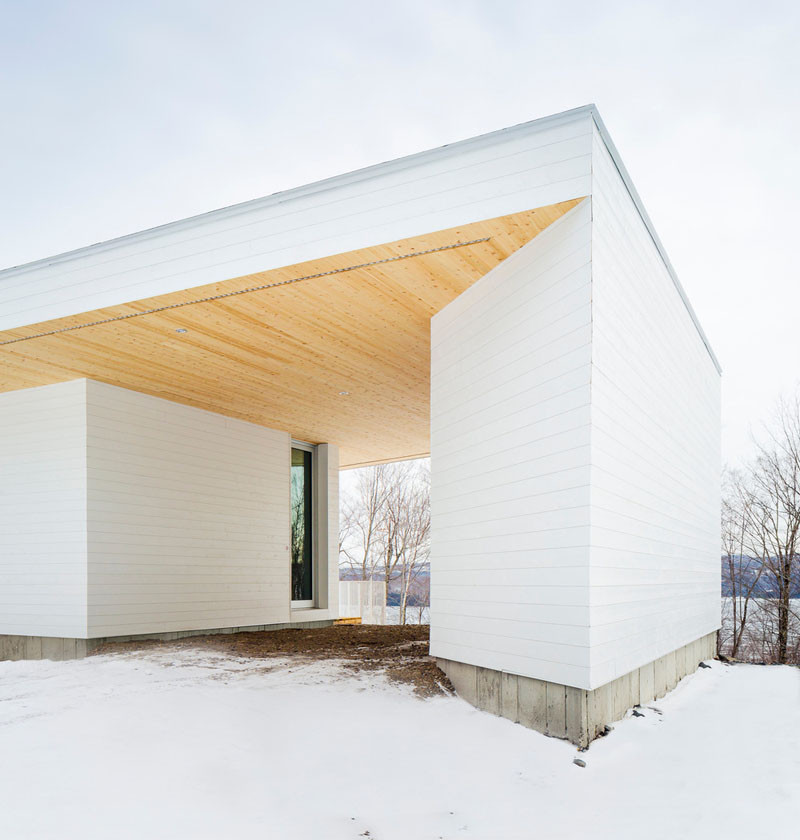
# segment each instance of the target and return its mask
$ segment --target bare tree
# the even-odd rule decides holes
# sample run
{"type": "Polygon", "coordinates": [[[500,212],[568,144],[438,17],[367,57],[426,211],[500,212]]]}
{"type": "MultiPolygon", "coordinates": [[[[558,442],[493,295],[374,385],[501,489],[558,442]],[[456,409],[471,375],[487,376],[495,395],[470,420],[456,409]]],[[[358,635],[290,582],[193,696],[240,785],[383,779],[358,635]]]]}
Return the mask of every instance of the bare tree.
{"type": "Polygon", "coordinates": [[[369,580],[373,578],[378,558],[379,543],[383,526],[384,510],[391,479],[388,465],[379,465],[359,470],[355,490],[349,497],[343,500],[340,521],[340,565],[343,561],[356,575],[359,580],[369,580]]]}
{"type": "Polygon", "coordinates": [[[722,489],[723,580],[727,585],[731,600],[731,628],[730,639],[724,638],[721,630],[718,640],[719,652],[724,647],[731,657],[736,658],[745,637],[751,598],[756,590],[764,568],[763,564],[749,556],[747,538],[753,522],[752,515],[751,491],[745,482],[745,477],[740,473],[726,468],[723,474],[722,489]]]}
{"type": "Polygon", "coordinates": [[[416,462],[401,462],[386,466],[386,493],[381,520],[381,548],[377,565],[384,579],[387,604],[392,581],[398,580],[400,592],[400,610],[399,623],[405,623],[409,587],[416,578],[422,565],[428,562],[429,553],[430,516],[429,503],[429,480],[427,471],[416,462]]]}
{"type": "Polygon", "coordinates": [[[380,508],[378,512],[378,525],[375,546],[375,568],[384,581],[385,602],[388,606],[391,582],[395,579],[402,545],[402,535],[400,531],[401,511],[403,504],[403,464],[388,464],[367,469],[381,470],[381,480],[384,491],[380,508]]]}
{"type": "Polygon", "coordinates": [[[764,443],[760,444],[752,475],[753,483],[753,505],[755,517],[754,541],[760,552],[765,574],[771,583],[771,600],[776,613],[776,660],[781,663],[787,662],[790,614],[790,601],[800,545],[800,403],[796,397],[791,401],[781,401],[778,408],[775,425],[764,443]]]}
{"type": "Polygon", "coordinates": [[[417,615],[417,624],[423,624],[424,612],[430,603],[430,576],[420,574],[410,587],[410,594],[414,599],[416,603],[417,615]]]}
{"type": "Polygon", "coordinates": [[[430,530],[429,471],[425,463],[411,461],[364,468],[359,472],[354,491],[343,500],[341,519],[340,564],[350,568],[361,579],[377,578],[384,580],[385,596],[388,604],[390,590],[397,581],[400,595],[400,623],[405,623],[409,594],[414,583],[428,563],[430,530]]]}
{"type": "Polygon", "coordinates": [[[723,510],[724,554],[733,558],[727,567],[739,597],[733,600],[741,605],[742,594],[749,600],[758,584],[758,596],[751,601],[757,608],[757,621],[752,621],[745,604],[743,613],[737,612],[734,622],[734,643],[739,651],[745,632],[761,652],[761,657],[784,664],[796,656],[800,641],[792,630],[798,619],[792,599],[800,577],[800,434],[800,395],[780,402],[774,420],[757,446],[757,455],[741,476],[727,486],[726,502],[723,510]],[[749,563],[758,564],[758,582],[746,581],[749,563]]]}
{"type": "Polygon", "coordinates": [[[405,624],[410,589],[423,569],[427,567],[430,554],[430,478],[428,469],[410,461],[398,469],[395,482],[387,498],[387,518],[391,523],[394,542],[394,558],[400,584],[400,609],[399,624],[405,624]]]}

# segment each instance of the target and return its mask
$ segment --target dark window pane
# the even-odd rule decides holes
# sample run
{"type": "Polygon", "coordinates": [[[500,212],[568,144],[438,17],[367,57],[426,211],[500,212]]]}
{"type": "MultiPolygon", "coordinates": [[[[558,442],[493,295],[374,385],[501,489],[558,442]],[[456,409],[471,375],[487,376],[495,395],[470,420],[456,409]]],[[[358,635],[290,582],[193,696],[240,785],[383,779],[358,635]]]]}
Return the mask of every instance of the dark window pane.
{"type": "Polygon", "coordinates": [[[292,601],[310,601],[313,597],[312,572],[312,521],[311,452],[293,448],[291,467],[291,525],[292,601]]]}

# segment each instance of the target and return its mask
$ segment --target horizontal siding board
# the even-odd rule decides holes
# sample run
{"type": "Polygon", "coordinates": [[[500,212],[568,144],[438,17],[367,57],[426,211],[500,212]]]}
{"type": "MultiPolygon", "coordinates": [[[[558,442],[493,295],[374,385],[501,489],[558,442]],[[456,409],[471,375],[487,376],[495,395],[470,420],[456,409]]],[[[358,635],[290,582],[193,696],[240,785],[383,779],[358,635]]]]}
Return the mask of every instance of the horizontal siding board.
{"type": "Polygon", "coordinates": [[[467,485],[451,485],[445,493],[440,487],[436,497],[437,511],[443,514],[462,511],[477,511],[484,505],[496,505],[559,492],[587,487],[585,463],[582,459],[577,465],[571,468],[564,468],[563,464],[556,463],[551,471],[543,471],[541,463],[536,473],[516,476],[503,481],[501,476],[496,476],[493,483],[486,482],[480,497],[475,497],[467,485]]]}
{"type": "Polygon", "coordinates": [[[463,527],[463,510],[472,511],[471,524],[491,527],[493,523],[507,520],[509,524],[518,518],[531,514],[539,514],[589,505],[589,489],[586,484],[559,490],[551,490],[538,494],[528,494],[498,502],[486,501],[462,508],[451,506],[449,512],[441,501],[437,507],[437,528],[441,534],[443,529],[463,527]]]}
{"type": "MultiPolygon", "coordinates": [[[[514,353],[518,344],[527,340],[529,336],[554,324],[560,325],[555,335],[568,333],[587,322],[586,303],[586,288],[590,283],[590,276],[585,264],[566,278],[563,285],[554,285],[548,294],[542,293],[538,302],[528,301],[530,306],[537,306],[525,317],[525,299],[516,302],[492,318],[480,318],[487,335],[483,339],[479,334],[471,341],[467,352],[452,342],[431,341],[439,359],[436,372],[432,377],[433,382],[449,382],[454,374],[468,374],[474,363],[483,362],[486,368],[491,365],[490,360],[499,354],[499,347],[504,348],[507,356],[514,353]],[[506,339],[500,346],[492,340],[491,328],[502,324],[506,339]]],[[[506,260],[504,268],[515,255],[506,260]]],[[[584,252],[584,258],[588,260],[588,252],[584,252]]],[[[534,279],[526,276],[527,280],[532,283],[534,279]]]]}
{"type": "MultiPolygon", "coordinates": [[[[437,526],[437,535],[439,539],[460,543],[486,539],[499,540],[507,538],[516,541],[518,537],[524,543],[526,538],[550,531],[585,527],[588,505],[561,506],[538,512],[530,510],[514,516],[507,515],[437,526]]],[[[499,544],[497,549],[502,550],[499,544]]]]}
{"type": "MultiPolygon", "coordinates": [[[[543,645],[549,645],[552,634],[552,626],[544,622],[532,622],[526,619],[516,619],[505,616],[501,618],[495,616],[481,617],[459,612],[453,614],[441,611],[438,627],[458,633],[464,630],[471,630],[493,636],[523,639],[543,645]]],[[[560,631],[561,645],[569,647],[586,647],[586,626],[583,624],[569,625],[562,622],[560,631]]],[[[544,653],[545,647],[540,648],[544,653]]]]}
{"type": "Polygon", "coordinates": [[[289,435],[169,401],[94,382],[88,382],[88,431],[89,567],[88,604],[90,637],[289,622],[290,591],[289,534],[289,435]]]}
{"type": "Polygon", "coordinates": [[[520,458],[514,458],[514,448],[509,448],[494,458],[484,458],[482,464],[458,464],[442,479],[441,488],[445,495],[450,491],[459,494],[468,480],[479,480],[488,490],[499,486],[508,481],[515,482],[526,479],[532,479],[540,475],[548,475],[559,470],[570,470],[586,465],[589,459],[588,428],[551,436],[541,441],[529,441],[521,435],[520,439],[524,452],[520,458]],[[510,477],[508,471],[515,467],[510,477]]]}
{"type": "Polygon", "coordinates": [[[592,687],[605,683],[717,629],[719,616],[719,375],[701,336],[600,135],[596,132],[593,144],[593,242],[592,457],[591,663],[592,687]]]}
{"type": "Polygon", "coordinates": [[[541,381],[547,381],[547,370],[554,364],[570,365],[569,358],[581,359],[590,349],[591,335],[590,310],[586,309],[585,322],[576,327],[574,331],[564,332],[563,325],[553,323],[546,329],[552,329],[552,335],[543,335],[547,330],[527,332],[519,343],[510,348],[506,346],[493,354],[483,356],[472,366],[458,365],[458,370],[452,369],[447,377],[437,377],[435,384],[437,400],[454,400],[476,391],[486,394],[493,392],[498,387],[506,385],[523,375],[520,370],[529,371],[532,377],[538,373],[541,381]],[[577,339],[573,332],[581,332],[577,339]],[[449,386],[445,394],[444,385],[449,386]]]}
{"type": "Polygon", "coordinates": [[[445,593],[440,593],[437,599],[437,616],[459,616],[481,618],[500,618],[521,623],[532,623],[547,627],[559,626],[588,628],[590,615],[588,604],[578,605],[558,605],[538,604],[536,621],[531,622],[530,604],[511,601],[498,601],[491,598],[492,593],[486,593],[486,598],[448,598],[445,593]],[[502,611],[498,611],[498,605],[502,605],[502,611]]]}
{"type": "Polygon", "coordinates": [[[474,589],[486,587],[500,587],[511,586],[540,588],[545,587],[580,587],[586,585],[586,572],[585,565],[564,566],[557,565],[520,568],[515,567],[499,568],[495,566],[477,569],[436,569],[437,587],[458,586],[474,589]]]}
{"type": "Polygon", "coordinates": [[[473,413],[468,417],[459,418],[457,410],[450,410],[443,416],[441,430],[445,440],[449,441],[455,438],[462,445],[450,444],[451,456],[458,456],[470,441],[483,442],[491,452],[510,450],[509,440],[519,440],[521,429],[538,423],[545,424],[550,420],[549,427],[541,431],[541,438],[557,436],[570,420],[570,413],[574,414],[589,405],[590,395],[588,377],[582,365],[572,363],[543,382],[535,384],[521,393],[510,387],[505,391],[506,398],[491,402],[478,390],[460,400],[461,405],[469,403],[473,413]],[[498,439],[486,444],[486,436],[479,438],[480,429],[488,427],[498,428],[498,439]],[[510,432],[511,438],[505,437],[510,432]]]}
{"type": "Polygon", "coordinates": [[[578,685],[587,683],[589,662],[588,589],[590,418],[590,204],[585,201],[493,270],[435,316],[432,325],[431,412],[432,446],[432,527],[431,654],[486,667],[578,685]]]}
{"type": "Polygon", "coordinates": [[[87,625],[86,438],[85,430],[86,391],[83,379],[50,386],[0,394],[0,602],[0,634],[85,637],[87,625]]]}
{"type": "Polygon", "coordinates": [[[512,626],[490,627],[484,622],[469,622],[470,629],[459,627],[450,628],[440,623],[436,632],[437,638],[441,641],[472,647],[476,649],[519,657],[530,657],[531,650],[535,649],[537,654],[535,658],[567,668],[574,667],[581,669],[586,658],[586,646],[581,644],[556,643],[547,639],[536,639],[526,636],[520,636],[520,627],[512,626]],[[490,632],[490,630],[501,630],[506,632],[490,632]]]}
{"type": "Polygon", "coordinates": [[[437,572],[461,571],[465,573],[475,570],[533,569],[555,567],[562,568],[585,565],[588,545],[570,547],[561,546],[556,548],[547,547],[529,548],[516,552],[505,552],[501,559],[487,561],[486,557],[479,552],[471,555],[461,553],[446,555],[437,555],[437,572]]]}
{"type": "Polygon", "coordinates": [[[480,555],[497,555],[504,556],[509,552],[524,552],[538,548],[580,547],[589,545],[590,533],[588,522],[590,507],[582,508],[584,515],[584,523],[574,525],[570,527],[551,527],[546,524],[535,530],[514,534],[503,533],[498,536],[479,536],[472,538],[443,539],[439,542],[437,533],[437,556],[480,555]]]}

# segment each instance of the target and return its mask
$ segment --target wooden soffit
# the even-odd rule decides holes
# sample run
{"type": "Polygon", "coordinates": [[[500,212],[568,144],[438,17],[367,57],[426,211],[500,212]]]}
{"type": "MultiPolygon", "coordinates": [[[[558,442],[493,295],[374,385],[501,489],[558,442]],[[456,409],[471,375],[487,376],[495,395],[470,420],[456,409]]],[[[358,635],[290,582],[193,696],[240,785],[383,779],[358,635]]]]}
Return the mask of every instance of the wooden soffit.
{"type": "Polygon", "coordinates": [[[0,392],[87,377],[288,432],[298,440],[338,443],[343,467],[427,455],[429,450],[430,319],[436,312],[578,203],[580,198],[532,210],[134,302],[0,333],[0,392]]]}

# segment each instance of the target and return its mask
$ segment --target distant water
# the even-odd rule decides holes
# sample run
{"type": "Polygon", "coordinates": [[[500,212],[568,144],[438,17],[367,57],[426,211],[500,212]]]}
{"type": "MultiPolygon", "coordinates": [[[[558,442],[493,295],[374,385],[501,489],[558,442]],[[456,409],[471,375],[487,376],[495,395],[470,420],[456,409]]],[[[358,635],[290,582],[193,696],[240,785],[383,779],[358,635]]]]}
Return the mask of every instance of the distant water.
{"type": "MultiPolygon", "coordinates": [[[[777,612],[775,600],[759,598],[751,598],[741,645],[737,655],[739,659],[754,661],[774,661],[776,655],[777,629],[777,612]]],[[[789,660],[793,662],[800,661],[800,602],[794,598],[790,603],[788,650],[789,660]]],[[[730,653],[732,630],[733,598],[723,596],[722,600],[720,641],[722,652],[730,653]]]]}

